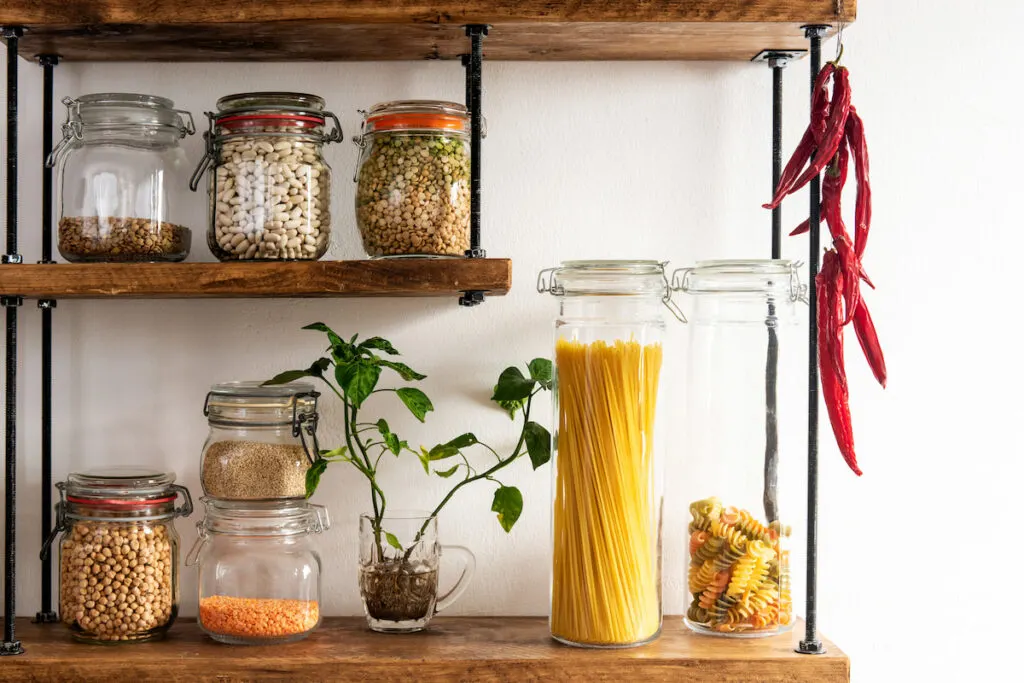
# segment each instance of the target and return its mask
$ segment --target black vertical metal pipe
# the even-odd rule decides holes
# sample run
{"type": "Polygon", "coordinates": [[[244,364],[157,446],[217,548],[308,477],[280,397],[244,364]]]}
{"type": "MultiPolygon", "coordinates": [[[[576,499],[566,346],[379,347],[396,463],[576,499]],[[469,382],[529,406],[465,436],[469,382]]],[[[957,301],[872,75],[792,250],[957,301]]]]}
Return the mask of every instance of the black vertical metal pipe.
{"type": "Polygon", "coordinates": [[[483,38],[487,33],[487,27],[482,25],[471,25],[466,28],[471,41],[470,64],[468,75],[468,105],[470,109],[471,133],[470,153],[471,157],[471,177],[470,181],[471,199],[470,224],[470,249],[473,257],[480,256],[481,244],[481,226],[482,128],[483,124],[482,109],[482,65],[483,59],[482,44],[483,38]]]}
{"type": "MultiPolygon", "coordinates": [[[[5,377],[5,544],[4,638],[0,654],[11,655],[23,653],[23,649],[15,637],[16,593],[16,417],[17,347],[18,297],[2,296],[2,304],[5,308],[6,327],[5,348],[5,377]]],[[[6,265],[21,262],[17,250],[17,188],[18,54],[17,47],[22,31],[19,27],[3,28],[3,35],[7,42],[7,63],[6,100],[7,104],[6,207],[7,252],[2,259],[6,265]]]]}
{"type": "MultiPolygon", "coordinates": [[[[783,71],[787,60],[783,57],[775,57],[768,60],[772,71],[773,99],[772,129],[773,133],[772,144],[772,185],[770,189],[770,195],[774,194],[780,180],[782,168],[782,137],[783,71]]],[[[782,223],[782,210],[781,205],[773,209],[771,214],[772,228],[771,259],[781,259],[782,223]]]]}
{"type": "MultiPolygon", "coordinates": [[[[810,180],[810,208],[809,235],[810,239],[808,259],[809,273],[808,391],[807,496],[806,591],[805,637],[800,642],[796,652],[807,654],[820,654],[826,651],[817,636],[817,604],[816,597],[818,532],[817,525],[818,503],[818,428],[819,386],[817,343],[817,309],[815,279],[819,268],[820,246],[820,176],[810,180]]],[[[821,67],[821,40],[827,30],[828,26],[806,26],[805,32],[810,41],[810,69],[811,99],[813,100],[815,82],[821,67]]]]}
{"type": "MultiPolygon", "coordinates": [[[[43,544],[48,539],[52,522],[52,314],[57,301],[41,299],[37,304],[41,310],[41,528],[43,544]]],[[[53,263],[52,253],[53,201],[53,170],[46,167],[46,158],[53,147],[54,68],[58,61],[57,55],[40,55],[39,61],[43,68],[42,221],[42,263],[53,263]]],[[[52,604],[53,587],[52,582],[52,553],[48,553],[42,561],[40,579],[41,607],[35,618],[36,623],[52,623],[58,620],[52,604]]]]}

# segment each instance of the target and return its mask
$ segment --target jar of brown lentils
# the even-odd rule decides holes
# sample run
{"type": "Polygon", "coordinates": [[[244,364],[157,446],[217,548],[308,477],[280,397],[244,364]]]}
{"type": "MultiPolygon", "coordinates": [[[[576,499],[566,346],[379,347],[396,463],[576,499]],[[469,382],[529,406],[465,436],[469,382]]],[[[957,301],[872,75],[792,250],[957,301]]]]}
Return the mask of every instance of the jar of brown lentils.
{"type": "Polygon", "coordinates": [[[362,135],[355,140],[361,151],[356,178],[356,218],[365,251],[372,257],[421,256],[464,256],[470,248],[470,118],[465,107],[457,103],[426,100],[409,100],[378,104],[365,114],[362,135]]]}
{"type": "Polygon", "coordinates": [[[191,515],[192,501],[187,488],[173,483],[176,475],[132,467],[114,467],[69,474],[67,481],[56,484],[61,496],[57,509],[57,524],[43,550],[44,556],[58,532],[60,553],[59,611],[61,621],[69,626],[75,640],[92,643],[139,642],[161,638],[174,622],[178,609],[178,572],[179,538],[173,526],[174,517],[191,515]],[[180,494],[183,500],[180,506],[174,506],[180,494]]]}

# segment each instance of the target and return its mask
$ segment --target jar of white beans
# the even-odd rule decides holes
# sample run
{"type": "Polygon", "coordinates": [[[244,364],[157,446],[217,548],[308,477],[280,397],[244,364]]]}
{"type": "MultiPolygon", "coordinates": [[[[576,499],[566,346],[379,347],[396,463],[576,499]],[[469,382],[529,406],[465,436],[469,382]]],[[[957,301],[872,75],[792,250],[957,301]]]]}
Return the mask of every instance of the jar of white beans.
{"type": "Polygon", "coordinates": [[[334,114],[324,111],[324,100],[316,95],[271,92],[230,95],[217,100],[217,113],[207,113],[211,128],[205,135],[207,147],[206,155],[193,175],[191,187],[196,190],[203,174],[212,167],[209,182],[210,223],[207,244],[219,260],[317,260],[325,254],[330,242],[330,196],[331,170],[322,155],[323,144],[342,140],[340,124],[334,114]],[[326,131],[328,118],[332,126],[326,131]]]}

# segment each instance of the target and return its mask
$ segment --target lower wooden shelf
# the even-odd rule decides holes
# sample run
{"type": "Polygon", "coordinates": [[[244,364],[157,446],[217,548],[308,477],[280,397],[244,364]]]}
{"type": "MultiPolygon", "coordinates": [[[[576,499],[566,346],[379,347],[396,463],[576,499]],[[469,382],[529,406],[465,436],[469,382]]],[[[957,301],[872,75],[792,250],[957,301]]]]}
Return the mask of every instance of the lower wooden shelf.
{"type": "Polygon", "coordinates": [[[21,618],[16,626],[26,654],[0,659],[0,681],[39,682],[118,681],[180,683],[268,680],[323,681],[522,681],[529,680],[706,683],[848,683],[851,665],[847,656],[828,640],[825,655],[798,655],[792,650],[797,638],[793,633],[757,640],[739,640],[701,636],[688,632],[680,617],[666,617],[662,637],[645,647],[616,650],[578,649],[560,645],[549,639],[547,619],[527,617],[440,617],[423,633],[407,635],[386,635],[369,632],[362,618],[330,618],[313,634],[302,642],[276,646],[231,646],[218,644],[203,635],[193,620],[179,620],[164,641],[136,645],[94,646],[74,643],[63,624],[38,625],[21,618]]]}
{"type": "Polygon", "coordinates": [[[484,291],[492,295],[505,295],[511,287],[511,261],[507,259],[452,259],[407,258],[373,260],[294,262],[150,263],[24,264],[7,264],[0,266],[0,295],[44,299],[165,298],[242,298],[275,297],[280,298],[402,296],[455,296],[464,291],[484,291]]]}

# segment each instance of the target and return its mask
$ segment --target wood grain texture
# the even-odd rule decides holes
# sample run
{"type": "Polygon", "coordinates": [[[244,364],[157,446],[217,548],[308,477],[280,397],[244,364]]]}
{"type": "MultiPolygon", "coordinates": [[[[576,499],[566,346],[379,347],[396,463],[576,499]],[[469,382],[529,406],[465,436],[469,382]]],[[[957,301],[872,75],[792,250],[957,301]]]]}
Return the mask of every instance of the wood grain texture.
{"type": "MultiPolygon", "coordinates": [[[[748,60],[763,49],[805,49],[802,23],[832,23],[836,21],[834,0],[522,0],[426,3],[412,0],[307,1],[267,0],[219,3],[196,0],[5,0],[0,6],[0,25],[21,25],[29,29],[18,45],[21,55],[56,54],[69,61],[292,61],[455,59],[469,50],[463,26],[468,23],[487,23],[493,27],[483,47],[488,60],[748,60]]],[[[844,1],[847,23],[856,19],[856,0],[844,1]]]]}
{"type": "Polygon", "coordinates": [[[73,683],[122,681],[185,683],[273,680],[318,681],[464,681],[517,682],[530,680],[644,682],[703,683],[849,683],[849,658],[827,640],[828,654],[817,656],[798,655],[792,650],[797,636],[790,634],[759,640],[735,640],[692,635],[677,617],[666,617],[662,636],[652,644],[640,648],[617,650],[589,650],[561,646],[549,638],[546,618],[436,618],[427,632],[407,636],[369,633],[362,618],[330,618],[306,641],[281,646],[249,647],[220,645],[203,636],[193,621],[179,621],[163,642],[120,646],[88,646],[72,642],[63,624],[36,625],[19,618],[18,635],[27,653],[0,660],[0,682],[73,683]]]}
{"type": "Polygon", "coordinates": [[[463,291],[482,290],[494,295],[505,295],[511,287],[511,261],[507,259],[383,259],[358,261],[320,261],[316,262],[81,264],[9,264],[0,266],[0,294],[39,299],[164,298],[244,298],[273,297],[277,298],[403,296],[454,296],[463,291]]]}

